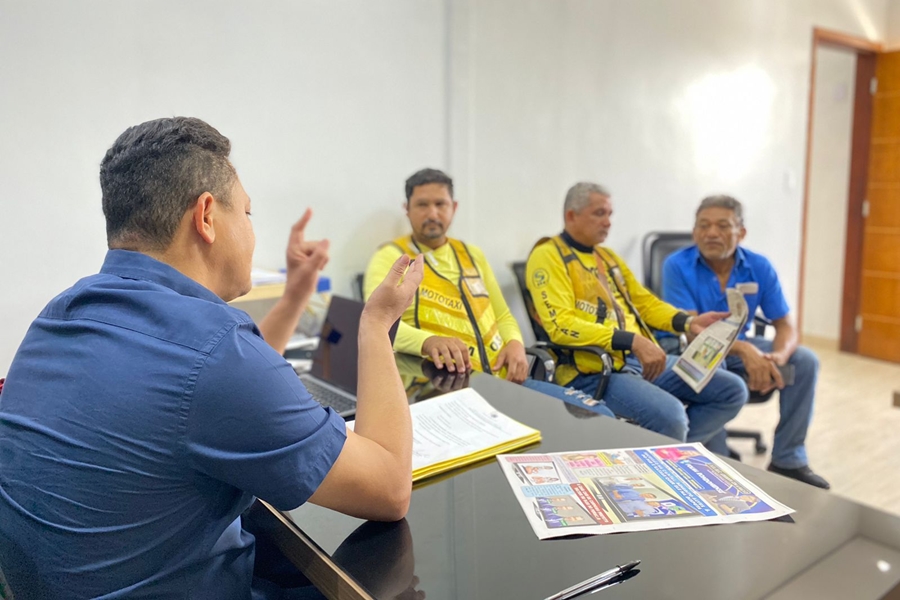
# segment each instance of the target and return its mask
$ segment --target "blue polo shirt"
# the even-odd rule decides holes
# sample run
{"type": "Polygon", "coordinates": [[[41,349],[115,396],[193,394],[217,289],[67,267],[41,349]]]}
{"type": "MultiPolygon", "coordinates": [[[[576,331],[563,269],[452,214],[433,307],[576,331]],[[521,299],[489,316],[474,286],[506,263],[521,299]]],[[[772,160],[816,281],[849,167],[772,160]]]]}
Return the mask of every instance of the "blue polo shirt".
{"type": "MultiPolygon", "coordinates": [[[[665,261],[663,267],[663,300],[681,309],[701,313],[712,311],[728,311],[727,297],[720,285],[719,279],[703,258],[695,244],[672,253],[665,261]]],[[[753,282],[758,283],[758,293],[744,295],[751,317],[759,307],[765,317],[773,321],[785,317],[790,310],[785,298],[776,272],[768,258],[739,246],[735,253],[735,262],[726,287],[734,287],[738,284],[753,282]]],[[[746,339],[746,332],[753,322],[750,318],[745,329],[740,335],[740,339],[746,339]]]]}
{"type": "Polygon", "coordinates": [[[346,440],[345,422],[334,412],[324,410],[309,394],[285,360],[266,343],[247,314],[224,303],[209,290],[170,267],[138,252],[111,250],[99,274],[83,279],[51,301],[30,327],[12,363],[0,399],[0,563],[13,592],[23,598],[250,598],[255,539],[241,528],[240,515],[257,496],[286,511],[308,500],[332,467],[346,440]]]}

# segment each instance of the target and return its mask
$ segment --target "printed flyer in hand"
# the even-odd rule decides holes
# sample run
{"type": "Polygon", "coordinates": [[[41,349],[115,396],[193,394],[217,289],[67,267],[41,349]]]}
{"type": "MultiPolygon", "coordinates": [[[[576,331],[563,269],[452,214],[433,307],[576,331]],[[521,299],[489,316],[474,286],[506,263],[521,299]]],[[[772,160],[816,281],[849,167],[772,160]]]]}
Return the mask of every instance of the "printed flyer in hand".
{"type": "Polygon", "coordinates": [[[685,350],[678,359],[672,370],[696,392],[702,391],[714,375],[715,371],[725,358],[740,333],[744,328],[748,319],[748,308],[743,294],[756,293],[755,284],[744,283],[725,290],[730,314],[728,318],[714,323],[701,332],[685,350]]]}
{"type": "Polygon", "coordinates": [[[541,539],[580,534],[602,534],[767,520],[790,514],[794,510],[773,499],[699,444],[680,444],[668,446],[539,454],[507,454],[496,457],[536,534],[541,539]]]}

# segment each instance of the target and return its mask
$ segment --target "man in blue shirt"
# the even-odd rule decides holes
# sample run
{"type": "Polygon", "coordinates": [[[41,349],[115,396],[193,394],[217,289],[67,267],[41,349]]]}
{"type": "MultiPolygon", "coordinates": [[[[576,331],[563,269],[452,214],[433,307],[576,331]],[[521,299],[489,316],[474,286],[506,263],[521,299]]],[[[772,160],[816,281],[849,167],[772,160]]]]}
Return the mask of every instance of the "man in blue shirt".
{"type": "MultiPolygon", "coordinates": [[[[726,360],[727,370],[743,375],[750,390],[766,393],[776,388],[780,390],[780,421],[775,431],[773,452],[769,470],[827,490],[830,486],[827,481],[810,469],[805,448],[805,440],[812,415],[819,360],[810,350],[798,345],[798,338],[776,272],[767,258],[738,246],[746,234],[741,203],[732,197],[719,195],[704,199],[697,210],[693,235],[695,245],[679,250],[668,257],[663,266],[663,299],[685,310],[699,312],[728,310],[725,289],[743,283],[750,316],[759,308],[773,322],[775,339],[747,338],[746,331],[741,332],[726,360]],[[791,364],[795,371],[794,384],[786,385],[778,367],[791,364]]],[[[711,445],[724,449],[724,432],[711,445]]]]}
{"type": "Polygon", "coordinates": [[[403,386],[394,364],[388,330],[410,302],[422,275],[422,263],[401,259],[373,295],[360,322],[359,404],[355,434],[333,410],[325,410],[312,398],[279,353],[316,285],[317,274],[327,260],[327,243],[304,240],[308,211],[292,230],[285,295],[258,328],[245,313],[225,303],[248,292],[255,237],[250,219],[250,201],[229,160],[230,141],[201,120],[181,117],[147,122],[124,131],[100,164],[109,251],[99,274],[82,279],[50,302],[29,329],[11,365],[0,400],[0,563],[13,592],[21,598],[261,598],[253,585],[254,537],[241,527],[241,514],[258,497],[285,511],[309,501],[362,518],[395,521],[406,514],[411,492],[411,424],[403,386]]]}

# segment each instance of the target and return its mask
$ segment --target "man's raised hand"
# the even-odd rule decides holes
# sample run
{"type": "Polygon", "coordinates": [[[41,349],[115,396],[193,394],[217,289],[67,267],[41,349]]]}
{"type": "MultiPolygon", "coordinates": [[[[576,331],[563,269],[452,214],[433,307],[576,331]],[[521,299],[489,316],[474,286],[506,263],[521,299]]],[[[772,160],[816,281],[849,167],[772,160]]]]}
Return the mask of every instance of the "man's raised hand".
{"type": "Polygon", "coordinates": [[[423,278],[423,256],[419,255],[412,262],[407,255],[402,255],[395,262],[381,284],[373,291],[366,304],[363,314],[363,318],[379,324],[388,329],[400,318],[413,299],[417,289],[423,278]]]}

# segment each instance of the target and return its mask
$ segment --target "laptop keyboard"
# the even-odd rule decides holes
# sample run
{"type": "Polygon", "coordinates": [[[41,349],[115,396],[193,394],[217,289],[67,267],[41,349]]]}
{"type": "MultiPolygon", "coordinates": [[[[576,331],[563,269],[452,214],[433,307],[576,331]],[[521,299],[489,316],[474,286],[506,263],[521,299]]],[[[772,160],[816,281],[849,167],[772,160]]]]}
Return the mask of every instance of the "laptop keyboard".
{"type": "Polygon", "coordinates": [[[314,399],[324,406],[333,408],[336,412],[341,413],[350,410],[355,410],[356,406],[356,402],[337,392],[322,385],[315,380],[307,377],[301,377],[301,380],[314,399]]]}

